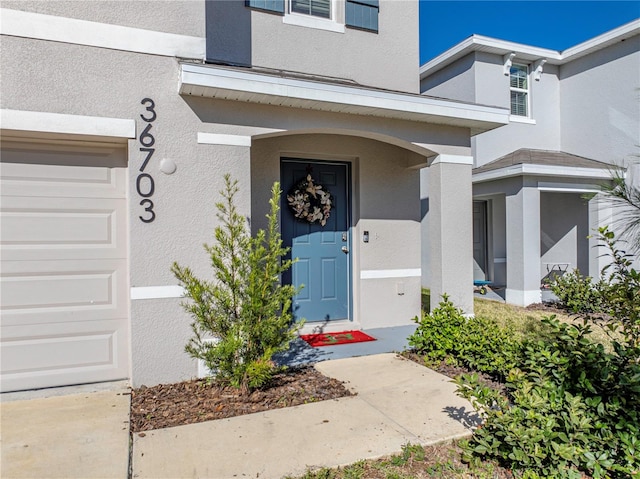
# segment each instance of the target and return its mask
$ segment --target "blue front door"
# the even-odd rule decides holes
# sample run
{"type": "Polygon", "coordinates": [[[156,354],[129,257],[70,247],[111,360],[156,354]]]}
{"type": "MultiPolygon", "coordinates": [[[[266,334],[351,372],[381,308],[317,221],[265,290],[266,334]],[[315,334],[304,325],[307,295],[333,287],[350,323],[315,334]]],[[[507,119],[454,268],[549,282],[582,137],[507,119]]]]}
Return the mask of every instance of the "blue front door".
{"type": "Polygon", "coordinates": [[[281,163],[282,208],[281,221],[282,235],[285,245],[291,248],[290,256],[299,259],[283,277],[283,283],[305,286],[293,300],[293,312],[297,320],[320,321],[343,319],[350,319],[350,250],[349,217],[350,208],[349,181],[349,165],[345,164],[288,159],[283,159],[281,163]],[[331,194],[331,208],[323,226],[318,219],[312,223],[304,219],[297,219],[290,206],[287,198],[306,178],[311,175],[314,185],[319,185],[331,194]]]}

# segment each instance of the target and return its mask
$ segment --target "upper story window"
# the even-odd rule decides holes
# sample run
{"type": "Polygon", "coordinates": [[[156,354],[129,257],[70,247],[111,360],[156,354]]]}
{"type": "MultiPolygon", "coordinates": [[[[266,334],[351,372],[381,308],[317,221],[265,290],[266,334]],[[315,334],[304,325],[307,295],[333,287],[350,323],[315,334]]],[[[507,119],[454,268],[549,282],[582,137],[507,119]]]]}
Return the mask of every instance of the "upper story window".
{"type": "Polygon", "coordinates": [[[379,0],[344,0],[344,11],[336,12],[336,7],[342,3],[335,0],[245,0],[245,6],[256,9],[276,13],[284,16],[283,21],[290,24],[344,33],[344,26],[378,33],[379,0]]]}
{"type": "Polygon", "coordinates": [[[517,116],[528,117],[529,115],[529,71],[528,66],[524,65],[513,64],[510,68],[510,103],[511,115],[517,116]]]}
{"type": "Polygon", "coordinates": [[[297,13],[309,15],[324,18],[331,18],[331,0],[290,0],[290,9],[292,13],[297,13]]]}
{"type": "Polygon", "coordinates": [[[378,32],[379,0],[346,0],[345,11],[345,22],[347,26],[374,32],[378,32]]]}

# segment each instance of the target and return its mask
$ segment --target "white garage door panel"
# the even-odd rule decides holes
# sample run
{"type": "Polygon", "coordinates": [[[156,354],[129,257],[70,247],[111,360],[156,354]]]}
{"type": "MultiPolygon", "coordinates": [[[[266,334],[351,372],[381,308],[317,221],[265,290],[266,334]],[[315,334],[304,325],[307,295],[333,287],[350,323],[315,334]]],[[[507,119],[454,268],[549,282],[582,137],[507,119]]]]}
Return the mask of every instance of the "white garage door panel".
{"type": "Polygon", "coordinates": [[[93,382],[98,378],[103,381],[126,378],[128,373],[126,349],[128,342],[128,331],[122,327],[122,319],[91,324],[75,324],[67,325],[60,323],[41,326],[36,333],[28,328],[19,326],[8,328],[12,339],[3,338],[2,355],[2,390],[23,389],[26,382],[30,388],[49,387],[68,383],[68,377],[73,377],[75,382],[93,382]],[[62,332],[73,328],[75,334],[71,335],[62,332]]]}
{"type": "Polygon", "coordinates": [[[7,196],[3,198],[0,210],[0,219],[3,231],[1,241],[3,260],[29,260],[101,258],[122,258],[126,253],[126,200],[86,198],[28,197],[7,196]]]}
{"type": "Polygon", "coordinates": [[[0,244],[1,248],[0,291],[0,349],[1,391],[9,391],[123,379],[129,376],[128,273],[127,251],[126,148],[117,145],[49,143],[15,143],[3,141],[0,168],[0,244]]]}
{"type": "MultiPolygon", "coordinates": [[[[108,168],[101,166],[71,166],[32,164],[6,163],[10,159],[3,149],[3,162],[0,166],[0,173],[2,177],[0,185],[3,191],[3,195],[28,196],[96,197],[101,198],[124,198],[126,190],[126,168],[108,168]]],[[[86,160],[88,165],[95,164],[98,159],[87,156],[86,160]]]]}
{"type": "Polygon", "coordinates": [[[25,325],[49,323],[63,321],[92,321],[104,319],[122,318],[127,316],[127,299],[126,280],[119,278],[126,270],[126,260],[86,260],[75,262],[62,260],[58,261],[4,261],[0,281],[3,339],[5,334],[4,327],[19,324],[25,325]]]}

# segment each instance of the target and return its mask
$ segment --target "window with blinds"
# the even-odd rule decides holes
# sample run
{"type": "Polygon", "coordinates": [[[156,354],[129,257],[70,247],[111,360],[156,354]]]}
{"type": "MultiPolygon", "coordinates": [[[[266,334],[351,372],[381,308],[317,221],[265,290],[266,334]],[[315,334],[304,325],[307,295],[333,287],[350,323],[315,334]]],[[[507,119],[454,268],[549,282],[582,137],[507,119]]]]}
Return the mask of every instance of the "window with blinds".
{"type": "Polygon", "coordinates": [[[291,0],[291,12],[304,14],[324,18],[331,18],[331,0],[291,0]]]}
{"type": "MultiPolygon", "coordinates": [[[[311,17],[326,19],[336,21],[331,9],[333,0],[245,0],[245,5],[251,8],[268,12],[276,13],[287,16],[288,13],[307,15],[311,17]]],[[[340,25],[348,27],[377,33],[379,28],[378,22],[379,12],[379,0],[344,0],[345,9],[344,24],[340,19],[340,25]]]]}
{"type": "Polygon", "coordinates": [[[378,0],[346,0],[345,9],[345,22],[347,26],[374,32],[378,32],[378,24],[379,2],[378,0]]]}
{"type": "Polygon", "coordinates": [[[510,93],[511,97],[510,108],[512,115],[528,117],[529,113],[529,97],[528,66],[524,65],[517,65],[513,64],[510,69],[510,93]]]}

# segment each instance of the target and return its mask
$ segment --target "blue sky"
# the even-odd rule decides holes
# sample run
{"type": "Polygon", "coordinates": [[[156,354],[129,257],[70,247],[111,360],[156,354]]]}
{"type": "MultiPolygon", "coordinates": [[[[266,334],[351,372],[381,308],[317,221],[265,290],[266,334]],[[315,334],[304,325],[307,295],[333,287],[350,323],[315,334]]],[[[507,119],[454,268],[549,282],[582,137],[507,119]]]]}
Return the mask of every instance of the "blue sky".
{"type": "Polygon", "coordinates": [[[550,1],[546,0],[530,1],[462,1],[454,0],[442,1],[420,0],[420,56],[421,64],[443,52],[474,33],[524,44],[557,50],[562,50],[575,45],[640,17],[640,0],[624,1],[550,1]]]}

